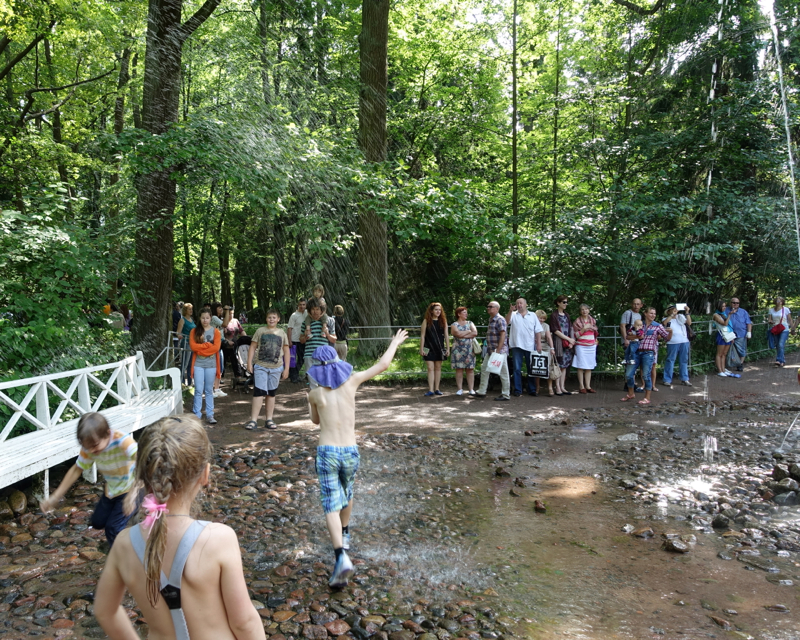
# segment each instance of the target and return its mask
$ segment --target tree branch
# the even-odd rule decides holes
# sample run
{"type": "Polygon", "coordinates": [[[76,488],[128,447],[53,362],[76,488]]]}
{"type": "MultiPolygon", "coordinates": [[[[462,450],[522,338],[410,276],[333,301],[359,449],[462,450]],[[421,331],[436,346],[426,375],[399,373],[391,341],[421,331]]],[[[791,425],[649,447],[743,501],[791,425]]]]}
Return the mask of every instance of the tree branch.
{"type": "Polygon", "coordinates": [[[0,72],[0,80],[7,76],[13,68],[17,64],[43,39],[46,37],[46,32],[51,30],[55,23],[54,19],[49,25],[45,32],[35,37],[32,42],[13,58],[9,62],[0,72]]]}
{"type": "Polygon", "coordinates": [[[654,6],[650,9],[646,9],[626,0],[612,0],[617,4],[627,8],[637,14],[643,16],[651,16],[657,13],[664,5],[664,0],[658,0],[654,6]]]}
{"type": "Polygon", "coordinates": [[[208,19],[222,0],[205,0],[204,4],[200,8],[196,13],[179,28],[179,37],[182,42],[186,40],[192,33],[208,19]]]}
{"type": "Polygon", "coordinates": [[[5,50],[8,45],[11,41],[8,37],[4,35],[0,40],[0,54],[2,54],[5,50]]]}
{"type": "Polygon", "coordinates": [[[99,80],[113,73],[116,69],[116,64],[108,71],[98,76],[57,87],[37,88],[26,90],[23,94],[29,97],[34,93],[43,92],[54,92],[78,86],[99,80]]]}

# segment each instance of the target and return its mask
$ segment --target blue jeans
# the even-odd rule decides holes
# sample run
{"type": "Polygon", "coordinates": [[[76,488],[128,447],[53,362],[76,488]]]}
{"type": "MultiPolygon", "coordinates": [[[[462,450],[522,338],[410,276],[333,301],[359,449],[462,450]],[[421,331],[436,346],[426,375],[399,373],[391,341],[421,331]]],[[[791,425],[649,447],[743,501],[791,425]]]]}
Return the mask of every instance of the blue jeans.
{"type": "Polygon", "coordinates": [[[513,357],[513,374],[514,390],[518,393],[522,393],[522,363],[525,362],[527,377],[527,385],[529,393],[536,393],[535,384],[535,380],[531,373],[531,352],[516,347],[510,349],[513,357]]]}
{"type": "MultiPolygon", "coordinates": [[[[96,505],[91,518],[91,526],[95,529],[104,529],[110,547],[113,546],[115,539],[120,532],[125,529],[131,517],[137,513],[138,507],[129,515],[125,514],[123,509],[124,503],[127,493],[112,498],[102,495],[96,505]]],[[[141,493],[137,502],[141,504],[141,493]]]]}
{"type": "Polygon", "coordinates": [[[732,343],[728,353],[726,365],[732,369],[742,369],[747,353],[747,337],[745,335],[741,337],[736,337],[732,343]]]}
{"type": "Polygon", "coordinates": [[[637,368],[641,367],[642,369],[645,386],[645,390],[652,390],[652,385],[651,372],[654,360],[654,352],[650,351],[643,351],[639,350],[636,353],[634,364],[627,365],[626,370],[626,380],[629,390],[635,389],[635,385],[634,378],[637,368]]]}
{"type": "Polygon", "coordinates": [[[784,349],[789,336],[789,330],[785,329],[782,333],[776,336],[770,332],[768,335],[769,349],[776,349],[776,361],[785,364],[785,358],[784,349]]]}
{"type": "Polygon", "coordinates": [[[214,412],[214,405],[213,388],[216,375],[216,368],[203,368],[195,366],[194,371],[194,388],[193,413],[199,418],[203,417],[201,411],[203,396],[205,393],[206,411],[206,419],[213,418],[214,412]]]}
{"type": "Polygon", "coordinates": [[[689,381],[688,365],[689,347],[689,342],[677,344],[667,344],[667,355],[664,363],[663,378],[665,384],[672,384],[674,364],[677,358],[679,365],[679,374],[682,381],[689,381]]]}

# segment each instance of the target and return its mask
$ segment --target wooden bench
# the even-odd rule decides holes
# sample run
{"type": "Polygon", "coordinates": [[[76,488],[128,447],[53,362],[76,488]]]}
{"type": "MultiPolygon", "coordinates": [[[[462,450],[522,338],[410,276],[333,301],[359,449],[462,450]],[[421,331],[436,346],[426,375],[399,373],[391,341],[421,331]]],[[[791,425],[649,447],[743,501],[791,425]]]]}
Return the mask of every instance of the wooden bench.
{"type": "MultiPolygon", "coordinates": [[[[12,409],[12,415],[0,429],[0,488],[44,471],[44,498],[49,497],[49,467],[77,458],[80,446],[75,436],[80,415],[96,410],[104,415],[112,428],[129,434],[165,417],[183,412],[180,372],[177,368],[154,372],[145,370],[143,354],[138,351],[136,355],[115,363],[31,378],[0,383],[0,403],[12,409]],[[36,430],[9,438],[11,433],[21,420],[28,423],[36,430]],[[150,389],[151,378],[169,378],[170,384],[161,389],[150,389]],[[10,395],[19,395],[24,392],[24,398],[15,401],[10,395]]],[[[96,482],[96,468],[86,475],[88,481],[96,482]]]]}

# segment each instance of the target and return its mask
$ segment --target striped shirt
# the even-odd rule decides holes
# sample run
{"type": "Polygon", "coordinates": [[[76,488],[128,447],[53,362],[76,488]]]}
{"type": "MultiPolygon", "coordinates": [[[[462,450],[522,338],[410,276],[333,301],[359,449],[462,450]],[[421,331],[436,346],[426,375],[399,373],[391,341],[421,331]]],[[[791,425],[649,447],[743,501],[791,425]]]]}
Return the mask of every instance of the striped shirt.
{"type": "MultiPolygon", "coordinates": [[[[311,337],[305,342],[305,353],[310,356],[312,356],[315,349],[320,346],[330,346],[329,340],[322,335],[323,323],[319,320],[310,322],[311,332],[311,337]]],[[[301,326],[301,335],[305,333],[307,325],[305,320],[301,326]]]]}
{"type": "Polygon", "coordinates": [[[94,462],[106,481],[106,493],[109,498],[113,498],[123,494],[130,490],[135,480],[134,476],[138,446],[132,436],[112,429],[110,442],[103,451],[97,454],[92,454],[82,446],[76,464],[81,470],[89,470],[94,462]]]}

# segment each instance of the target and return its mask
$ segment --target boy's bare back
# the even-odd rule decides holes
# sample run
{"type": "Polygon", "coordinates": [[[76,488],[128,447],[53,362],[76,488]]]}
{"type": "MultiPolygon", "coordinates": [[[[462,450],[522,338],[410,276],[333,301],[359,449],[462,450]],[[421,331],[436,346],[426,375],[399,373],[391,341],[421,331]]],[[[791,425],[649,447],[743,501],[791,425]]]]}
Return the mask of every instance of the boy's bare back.
{"type": "Polygon", "coordinates": [[[409,334],[404,330],[399,330],[392,340],[387,350],[378,362],[367,370],[353,373],[345,382],[335,389],[321,386],[314,388],[308,395],[312,423],[320,425],[319,446],[356,446],[355,429],[355,396],[359,386],[364,382],[385,371],[388,367],[399,345],[403,343],[409,334]]]}

